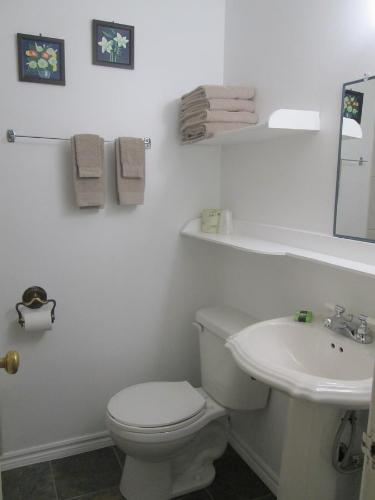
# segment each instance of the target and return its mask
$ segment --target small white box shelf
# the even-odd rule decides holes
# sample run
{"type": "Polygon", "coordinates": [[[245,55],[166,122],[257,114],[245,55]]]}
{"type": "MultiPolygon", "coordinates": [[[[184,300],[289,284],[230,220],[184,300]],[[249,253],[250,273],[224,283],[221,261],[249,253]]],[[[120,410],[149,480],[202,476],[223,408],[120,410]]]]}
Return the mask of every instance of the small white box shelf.
{"type": "Polygon", "coordinates": [[[362,129],[360,124],[353,119],[343,117],[342,130],[342,139],[346,140],[349,139],[362,139],[363,135],[362,129]]]}

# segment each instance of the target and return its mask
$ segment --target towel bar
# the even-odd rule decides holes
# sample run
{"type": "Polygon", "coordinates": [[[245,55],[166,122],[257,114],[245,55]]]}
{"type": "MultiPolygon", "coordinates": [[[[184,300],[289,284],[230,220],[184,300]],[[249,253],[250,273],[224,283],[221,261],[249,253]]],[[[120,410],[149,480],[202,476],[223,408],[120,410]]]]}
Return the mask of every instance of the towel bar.
{"type": "MultiPolygon", "coordinates": [[[[15,143],[17,138],[41,139],[48,140],[52,140],[69,141],[72,139],[68,138],[54,137],[44,136],[24,135],[16,134],[15,130],[13,129],[8,129],[7,132],[7,141],[10,143],[15,143]]],[[[147,137],[143,138],[145,149],[151,149],[151,139],[150,137],[147,137]]],[[[114,142],[114,140],[106,140],[103,142],[110,143],[114,142]]]]}

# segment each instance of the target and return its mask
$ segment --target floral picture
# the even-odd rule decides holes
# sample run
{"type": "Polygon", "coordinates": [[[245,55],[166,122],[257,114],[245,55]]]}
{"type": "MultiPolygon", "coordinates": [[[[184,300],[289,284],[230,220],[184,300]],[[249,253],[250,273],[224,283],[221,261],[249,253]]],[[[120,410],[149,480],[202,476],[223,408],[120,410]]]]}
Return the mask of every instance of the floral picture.
{"type": "Polygon", "coordinates": [[[95,20],[93,22],[93,64],[109,66],[130,69],[134,69],[134,27],[126,25],[95,20]]]}
{"type": "Polygon", "coordinates": [[[18,58],[19,80],[22,81],[60,85],[65,85],[64,40],[39,36],[28,35],[19,33],[17,36],[18,48],[18,58]]]}
{"type": "Polygon", "coordinates": [[[343,106],[343,117],[350,118],[356,120],[360,125],[361,119],[363,103],[363,92],[354,91],[346,88],[344,95],[343,106]]]}

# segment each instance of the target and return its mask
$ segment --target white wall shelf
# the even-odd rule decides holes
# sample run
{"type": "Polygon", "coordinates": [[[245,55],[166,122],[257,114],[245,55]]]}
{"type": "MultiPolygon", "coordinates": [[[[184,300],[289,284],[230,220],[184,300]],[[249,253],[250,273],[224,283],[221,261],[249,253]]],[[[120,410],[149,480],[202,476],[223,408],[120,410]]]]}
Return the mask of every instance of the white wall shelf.
{"type": "Polygon", "coordinates": [[[271,114],[267,122],[249,126],[243,128],[219,133],[211,138],[205,139],[196,143],[198,145],[224,145],[257,142],[294,134],[305,134],[320,131],[320,117],[318,111],[285,109],[278,109],[271,114]]]}
{"type": "Polygon", "coordinates": [[[237,249],[244,252],[276,256],[285,256],[314,262],[370,276],[375,278],[375,253],[373,244],[359,241],[338,238],[323,234],[270,225],[252,223],[244,221],[234,221],[234,233],[230,235],[212,234],[200,232],[200,219],[194,219],[185,225],[181,232],[182,235],[237,249]],[[354,254],[357,259],[352,259],[354,254]]]}

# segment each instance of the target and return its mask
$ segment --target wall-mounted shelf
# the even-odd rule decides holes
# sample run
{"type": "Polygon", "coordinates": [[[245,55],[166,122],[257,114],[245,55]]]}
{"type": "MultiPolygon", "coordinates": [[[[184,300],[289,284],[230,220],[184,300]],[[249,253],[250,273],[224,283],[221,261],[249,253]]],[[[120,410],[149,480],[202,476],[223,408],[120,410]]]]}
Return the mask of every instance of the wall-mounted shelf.
{"type": "Polygon", "coordinates": [[[375,259],[374,244],[365,242],[343,239],[323,234],[270,225],[252,223],[244,221],[234,221],[234,233],[230,235],[210,234],[200,232],[200,219],[195,219],[187,223],[181,232],[182,235],[213,243],[230,247],[244,252],[278,256],[285,256],[314,262],[370,276],[375,277],[375,259]],[[353,254],[360,260],[352,260],[353,254]]]}
{"type": "Polygon", "coordinates": [[[360,124],[356,121],[354,119],[343,117],[342,130],[342,139],[346,140],[349,139],[362,139],[363,135],[362,129],[360,124]]]}
{"type": "Polygon", "coordinates": [[[294,134],[305,134],[320,131],[320,117],[318,111],[283,109],[278,109],[271,114],[267,122],[249,126],[243,128],[220,133],[211,138],[205,139],[196,143],[196,145],[224,145],[257,142],[294,134]]]}

